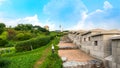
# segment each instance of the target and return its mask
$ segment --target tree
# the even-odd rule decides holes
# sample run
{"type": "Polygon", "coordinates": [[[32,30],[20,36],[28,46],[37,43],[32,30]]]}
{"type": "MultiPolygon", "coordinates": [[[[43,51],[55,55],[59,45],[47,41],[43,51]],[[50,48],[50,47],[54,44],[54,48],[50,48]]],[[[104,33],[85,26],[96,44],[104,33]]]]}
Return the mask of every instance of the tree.
{"type": "Polygon", "coordinates": [[[18,24],[15,28],[15,30],[20,30],[25,31],[32,30],[33,26],[32,24],[18,24]]]}
{"type": "Polygon", "coordinates": [[[8,32],[8,37],[7,35],[8,39],[9,40],[13,40],[15,38],[16,34],[15,30],[10,28],[6,31],[8,32]]]}
{"type": "Polygon", "coordinates": [[[7,26],[3,23],[0,23],[0,34],[5,30],[3,29],[7,26]]]}
{"type": "Polygon", "coordinates": [[[34,29],[36,29],[42,32],[50,32],[44,28],[43,28],[39,26],[34,26],[34,29]]]}

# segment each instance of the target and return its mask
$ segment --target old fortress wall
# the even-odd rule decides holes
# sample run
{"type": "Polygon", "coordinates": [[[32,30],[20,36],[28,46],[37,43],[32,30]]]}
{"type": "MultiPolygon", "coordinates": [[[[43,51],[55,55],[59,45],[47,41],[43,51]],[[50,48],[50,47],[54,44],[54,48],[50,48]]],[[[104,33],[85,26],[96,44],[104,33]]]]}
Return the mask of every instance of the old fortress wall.
{"type": "Polygon", "coordinates": [[[120,31],[118,30],[108,30],[98,29],[95,29],[87,31],[82,30],[76,31],[69,31],[68,36],[69,38],[75,45],[79,47],[79,49],[94,57],[95,58],[99,59],[103,61],[106,68],[120,68],[120,31]]]}

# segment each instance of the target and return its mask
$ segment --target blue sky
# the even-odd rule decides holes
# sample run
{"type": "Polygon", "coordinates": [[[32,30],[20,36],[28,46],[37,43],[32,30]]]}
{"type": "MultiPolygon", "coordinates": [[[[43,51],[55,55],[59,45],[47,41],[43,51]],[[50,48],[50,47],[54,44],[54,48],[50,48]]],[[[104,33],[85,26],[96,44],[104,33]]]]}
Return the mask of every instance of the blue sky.
{"type": "Polygon", "coordinates": [[[24,23],[28,23],[30,24],[43,26],[48,25],[50,28],[50,30],[54,30],[59,29],[59,25],[62,25],[62,28],[65,29],[77,30],[84,29],[88,29],[86,30],[98,28],[111,29],[120,29],[119,24],[120,26],[120,5],[119,7],[120,0],[0,0],[0,22],[4,22],[7,26],[16,26],[17,24],[24,23]]]}

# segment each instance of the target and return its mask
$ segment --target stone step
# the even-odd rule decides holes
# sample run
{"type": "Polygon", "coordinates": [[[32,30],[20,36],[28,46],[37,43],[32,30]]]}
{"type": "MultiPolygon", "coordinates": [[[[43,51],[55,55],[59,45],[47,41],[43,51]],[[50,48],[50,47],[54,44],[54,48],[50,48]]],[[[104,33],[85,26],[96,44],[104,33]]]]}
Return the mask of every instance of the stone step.
{"type": "Polygon", "coordinates": [[[78,49],[78,47],[72,46],[59,46],[59,49],[78,49]]]}
{"type": "Polygon", "coordinates": [[[63,62],[63,68],[104,68],[103,64],[101,67],[101,63],[98,67],[98,63],[97,65],[98,61],[97,63],[93,62],[93,59],[92,62],[87,61],[89,62],[81,62],[73,61],[69,61],[63,62]]]}
{"type": "Polygon", "coordinates": [[[63,63],[63,68],[90,68],[88,62],[82,62],[72,61],[68,61],[63,63]]]}

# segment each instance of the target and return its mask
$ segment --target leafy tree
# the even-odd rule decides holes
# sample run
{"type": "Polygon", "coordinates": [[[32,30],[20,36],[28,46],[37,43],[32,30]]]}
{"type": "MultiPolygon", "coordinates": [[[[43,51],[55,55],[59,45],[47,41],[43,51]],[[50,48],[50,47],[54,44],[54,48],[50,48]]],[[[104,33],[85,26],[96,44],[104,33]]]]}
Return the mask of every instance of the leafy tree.
{"type": "Polygon", "coordinates": [[[13,40],[15,38],[16,34],[15,30],[13,29],[9,29],[7,30],[8,34],[7,36],[8,40],[13,40]]]}
{"type": "Polygon", "coordinates": [[[6,25],[4,23],[0,23],[0,34],[3,32],[6,25]]]}
{"type": "Polygon", "coordinates": [[[24,31],[31,30],[33,29],[33,25],[31,24],[18,24],[15,28],[15,30],[20,30],[24,31]]]}
{"type": "Polygon", "coordinates": [[[34,29],[44,32],[50,32],[44,28],[43,28],[39,26],[34,26],[34,29]]]}

